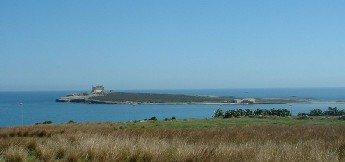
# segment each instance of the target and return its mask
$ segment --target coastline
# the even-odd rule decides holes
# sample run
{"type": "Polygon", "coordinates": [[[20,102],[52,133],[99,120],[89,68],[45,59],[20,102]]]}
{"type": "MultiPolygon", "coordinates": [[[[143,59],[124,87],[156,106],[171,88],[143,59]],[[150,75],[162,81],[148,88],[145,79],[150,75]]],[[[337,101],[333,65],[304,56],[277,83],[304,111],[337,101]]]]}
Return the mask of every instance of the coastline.
{"type": "MultiPolygon", "coordinates": [[[[253,105],[274,104],[345,104],[345,102],[322,100],[324,101],[316,100],[286,100],[289,102],[272,102],[272,98],[264,99],[259,99],[262,100],[266,100],[267,102],[244,103],[236,103],[216,102],[157,102],[153,103],[147,102],[136,102],[128,101],[124,102],[112,101],[107,101],[95,100],[84,98],[83,99],[79,98],[80,99],[73,99],[66,101],[62,101],[56,98],[56,102],[74,103],[91,104],[113,104],[134,105],[253,105]]],[[[287,99],[281,98],[275,98],[274,100],[285,100],[287,99]]]]}
{"type": "Polygon", "coordinates": [[[91,92],[76,93],[72,94],[56,99],[56,102],[69,102],[74,103],[97,104],[117,104],[140,105],[138,104],[147,105],[237,105],[260,104],[313,104],[317,103],[324,104],[345,104],[345,101],[341,100],[321,100],[309,98],[299,98],[295,96],[285,97],[276,97],[268,98],[270,97],[261,98],[248,96],[244,98],[244,97],[225,96],[207,95],[191,95],[185,94],[163,93],[122,92],[106,91],[103,86],[97,86],[93,87],[91,92]]]}
{"type": "MultiPolygon", "coordinates": [[[[320,103],[325,104],[330,103],[337,103],[339,102],[323,101],[313,101],[307,100],[309,101],[303,100],[286,100],[287,102],[281,102],[281,100],[285,100],[286,99],[276,99],[280,102],[275,102],[270,99],[260,99],[266,101],[266,102],[245,103],[237,103],[217,102],[139,102],[127,101],[123,102],[113,101],[108,101],[94,100],[86,98],[79,98],[77,99],[66,100],[62,101],[57,99],[56,102],[67,102],[74,103],[95,104],[115,104],[134,105],[251,105],[272,104],[307,104],[320,103]]],[[[345,104],[345,102],[343,103],[338,103],[341,104],[345,104]]]]}

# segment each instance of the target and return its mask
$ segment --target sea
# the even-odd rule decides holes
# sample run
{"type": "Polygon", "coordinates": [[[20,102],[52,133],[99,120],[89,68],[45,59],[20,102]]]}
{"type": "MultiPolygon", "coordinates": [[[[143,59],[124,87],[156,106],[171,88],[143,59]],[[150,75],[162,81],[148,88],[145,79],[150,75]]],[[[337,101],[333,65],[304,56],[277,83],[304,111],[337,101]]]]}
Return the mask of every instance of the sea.
{"type": "Polygon", "coordinates": [[[137,105],[115,104],[93,104],[71,103],[61,103],[55,102],[55,99],[76,92],[68,91],[36,91],[14,92],[0,92],[0,127],[25,126],[46,121],[51,121],[54,123],[64,123],[72,120],[75,122],[124,122],[136,120],[142,120],[150,118],[154,116],[161,120],[174,117],[178,119],[185,119],[196,118],[200,119],[207,118],[211,118],[215,110],[220,109],[226,110],[233,109],[270,109],[274,108],[278,109],[283,108],[291,110],[293,115],[295,115],[300,112],[308,112],[312,109],[318,108],[325,111],[328,107],[336,107],[340,109],[345,109],[345,105],[335,101],[345,101],[345,88],[273,88],[271,89],[220,89],[176,90],[120,90],[123,92],[140,92],[176,94],[199,95],[222,96],[232,96],[240,98],[301,98],[314,100],[314,102],[306,104],[265,104],[233,105],[205,105],[193,104],[167,105],[163,104],[151,105],[147,105],[141,104],[137,105]]]}

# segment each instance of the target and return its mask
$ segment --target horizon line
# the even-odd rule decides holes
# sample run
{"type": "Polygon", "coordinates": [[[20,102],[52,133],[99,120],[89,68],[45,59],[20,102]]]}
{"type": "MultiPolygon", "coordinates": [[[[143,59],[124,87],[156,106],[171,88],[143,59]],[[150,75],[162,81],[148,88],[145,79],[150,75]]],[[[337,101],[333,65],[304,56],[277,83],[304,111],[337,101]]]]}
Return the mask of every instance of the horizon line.
{"type": "MultiPolygon", "coordinates": [[[[144,89],[139,88],[137,89],[130,88],[128,89],[107,89],[106,87],[104,88],[108,91],[157,91],[176,90],[232,90],[251,89],[317,89],[336,88],[345,88],[345,86],[343,87],[335,87],[329,86],[331,87],[261,87],[257,88],[253,87],[243,88],[174,88],[158,89],[160,88],[144,89]]],[[[50,92],[54,91],[57,92],[62,91],[60,92],[71,91],[91,91],[89,90],[83,89],[85,90],[77,89],[73,89],[67,90],[59,89],[51,90],[53,89],[47,90],[42,89],[38,90],[0,90],[0,92],[50,92]]]]}

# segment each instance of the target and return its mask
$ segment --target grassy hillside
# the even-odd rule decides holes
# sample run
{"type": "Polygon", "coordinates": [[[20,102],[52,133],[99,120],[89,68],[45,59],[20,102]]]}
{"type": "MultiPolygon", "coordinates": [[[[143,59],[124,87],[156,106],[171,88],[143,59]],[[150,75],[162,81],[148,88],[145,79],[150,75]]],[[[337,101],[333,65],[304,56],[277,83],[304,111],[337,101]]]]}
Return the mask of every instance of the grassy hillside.
{"type": "Polygon", "coordinates": [[[86,123],[30,126],[26,127],[0,128],[0,161],[259,161],[343,161],[345,157],[345,125],[344,121],[333,119],[318,118],[307,120],[299,120],[287,117],[283,118],[276,117],[267,119],[249,118],[215,119],[199,119],[117,123],[86,123]]]}

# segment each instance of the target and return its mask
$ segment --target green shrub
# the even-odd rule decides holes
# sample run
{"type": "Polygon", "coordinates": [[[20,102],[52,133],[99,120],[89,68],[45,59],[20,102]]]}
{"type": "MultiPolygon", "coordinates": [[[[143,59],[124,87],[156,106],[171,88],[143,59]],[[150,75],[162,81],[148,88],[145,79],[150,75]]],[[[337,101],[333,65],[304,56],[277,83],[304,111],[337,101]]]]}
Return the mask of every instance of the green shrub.
{"type": "Polygon", "coordinates": [[[149,118],[149,120],[153,121],[157,121],[157,119],[154,115],[153,117],[149,118]]]}
{"type": "Polygon", "coordinates": [[[339,120],[345,120],[345,115],[338,117],[339,120]]]}
{"type": "Polygon", "coordinates": [[[297,118],[298,119],[310,119],[310,118],[307,113],[298,113],[297,118]]]}
{"type": "Polygon", "coordinates": [[[43,124],[52,124],[54,122],[50,121],[44,121],[43,124]]]}
{"type": "Polygon", "coordinates": [[[76,122],[72,120],[70,120],[66,123],[71,124],[75,124],[76,122]]]}
{"type": "Polygon", "coordinates": [[[214,113],[213,117],[216,118],[222,117],[223,118],[231,118],[235,117],[236,118],[245,117],[249,117],[254,118],[252,117],[270,116],[277,116],[282,117],[291,116],[291,112],[289,110],[285,109],[276,109],[274,108],[269,110],[267,109],[258,109],[254,110],[248,109],[243,110],[243,109],[230,110],[224,111],[220,109],[217,109],[214,113]]]}
{"type": "Polygon", "coordinates": [[[217,109],[214,113],[213,117],[216,118],[223,118],[224,117],[224,113],[222,109],[217,109]]]}

